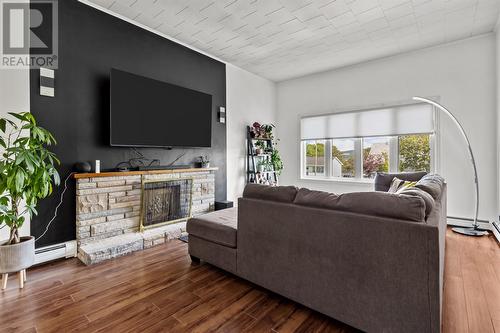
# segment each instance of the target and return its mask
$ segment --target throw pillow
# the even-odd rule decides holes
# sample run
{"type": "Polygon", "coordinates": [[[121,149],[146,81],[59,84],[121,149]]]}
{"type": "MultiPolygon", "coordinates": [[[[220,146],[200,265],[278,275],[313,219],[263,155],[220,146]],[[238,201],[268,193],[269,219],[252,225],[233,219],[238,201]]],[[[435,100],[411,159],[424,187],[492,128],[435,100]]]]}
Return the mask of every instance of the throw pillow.
{"type": "Polygon", "coordinates": [[[432,196],[434,200],[438,200],[440,198],[444,184],[444,179],[440,176],[436,174],[430,174],[425,176],[420,180],[416,183],[415,187],[419,188],[424,191],[428,193],[432,196]]]}
{"type": "Polygon", "coordinates": [[[400,188],[403,185],[404,181],[396,177],[394,177],[389,188],[387,192],[392,193],[396,193],[400,188]]]}
{"type": "Polygon", "coordinates": [[[403,195],[415,196],[419,197],[423,199],[425,204],[425,214],[426,218],[428,217],[431,212],[434,208],[435,204],[435,201],[432,196],[428,193],[416,187],[410,187],[408,188],[404,188],[400,189],[397,193],[403,195]]]}
{"type": "Polygon", "coordinates": [[[411,181],[405,181],[400,179],[396,177],[394,177],[391,183],[391,185],[388,191],[386,192],[393,193],[398,193],[398,191],[405,188],[409,188],[415,186],[416,183],[417,185],[417,182],[411,181]]]}

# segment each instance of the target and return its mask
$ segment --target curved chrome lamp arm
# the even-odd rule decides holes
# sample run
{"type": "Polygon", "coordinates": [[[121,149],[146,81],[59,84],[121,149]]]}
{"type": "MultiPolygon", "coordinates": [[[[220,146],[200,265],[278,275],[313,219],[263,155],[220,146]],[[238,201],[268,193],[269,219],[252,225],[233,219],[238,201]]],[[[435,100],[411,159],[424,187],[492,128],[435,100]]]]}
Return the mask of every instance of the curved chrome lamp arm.
{"type": "Polygon", "coordinates": [[[422,97],[415,96],[412,100],[424,102],[432,105],[447,114],[457,126],[460,130],[461,133],[467,144],[474,173],[475,191],[475,208],[473,225],[474,229],[479,229],[478,220],[479,196],[479,189],[477,169],[474,156],[472,150],[468,137],[464,129],[456,117],[448,110],[443,106],[436,102],[422,97]]]}

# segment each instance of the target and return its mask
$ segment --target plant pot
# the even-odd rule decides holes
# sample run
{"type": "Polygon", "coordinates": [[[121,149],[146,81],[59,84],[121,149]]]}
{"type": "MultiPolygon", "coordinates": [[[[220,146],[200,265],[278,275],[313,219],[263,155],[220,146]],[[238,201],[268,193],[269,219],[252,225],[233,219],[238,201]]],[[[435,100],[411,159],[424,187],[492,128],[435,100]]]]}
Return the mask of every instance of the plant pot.
{"type": "Polygon", "coordinates": [[[31,236],[27,237],[21,237],[21,242],[17,244],[9,245],[0,245],[0,272],[1,274],[21,271],[30,267],[34,264],[35,260],[35,238],[31,236]]]}
{"type": "Polygon", "coordinates": [[[202,168],[209,168],[210,166],[210,162],[202,162],[202,168]]]}

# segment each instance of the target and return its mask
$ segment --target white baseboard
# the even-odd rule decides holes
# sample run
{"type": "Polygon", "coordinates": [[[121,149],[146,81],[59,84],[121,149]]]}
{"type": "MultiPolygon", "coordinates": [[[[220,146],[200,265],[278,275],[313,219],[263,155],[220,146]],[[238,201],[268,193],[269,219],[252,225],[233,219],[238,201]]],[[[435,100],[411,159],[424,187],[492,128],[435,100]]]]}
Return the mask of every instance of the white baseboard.
{"type": "MultiPolygon", "coordinates": [[[[497,222],[490,223],[489,221],[483,220],[479,220],[478,223],[480,228],[484,230],[487,230],[493,233],[493,234],[499,243],[500,243],[500,230],[496,228],[493,224],[494,223],[500,228],[500,226],[497,222]]],[[[447,225],[451,226],[466,227],[472,227],[472,223],[473,221],[474,220],[465,218],[453,217],[448,216],[447,219],[447,225]]]]}

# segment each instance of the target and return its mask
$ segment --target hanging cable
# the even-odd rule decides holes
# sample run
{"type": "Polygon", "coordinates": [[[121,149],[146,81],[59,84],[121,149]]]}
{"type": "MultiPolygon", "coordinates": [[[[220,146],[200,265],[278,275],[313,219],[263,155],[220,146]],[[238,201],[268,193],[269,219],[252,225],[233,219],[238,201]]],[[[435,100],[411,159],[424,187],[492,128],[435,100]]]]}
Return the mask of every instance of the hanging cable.
{"type": "Polygon", "coordinates": [[[54,215],[47,225],[44,232],[39,236],[35,239],[35,242],[45,236],[45,235],[48,231],[53,221],[56,219],[58,212],[59,207],[62,205],[63,201],[64,195],[67,189],[67,182],[71,176],[75,174],[75,172],[71,172],[66,178],[64,182],[64,188],[62,192],[61,193],[60,200],[58,204],[55,209],[54,215]]]}

